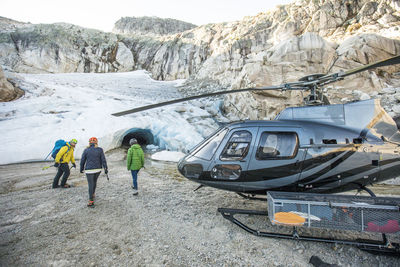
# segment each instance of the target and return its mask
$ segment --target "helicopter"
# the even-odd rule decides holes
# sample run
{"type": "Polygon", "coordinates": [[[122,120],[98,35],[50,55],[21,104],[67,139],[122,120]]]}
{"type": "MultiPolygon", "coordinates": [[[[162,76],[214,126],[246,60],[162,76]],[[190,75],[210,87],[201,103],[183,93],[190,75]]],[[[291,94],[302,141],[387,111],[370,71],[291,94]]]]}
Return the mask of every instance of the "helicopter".
{"type": "Polygon", "coordinates": [[[394,121],[384,110],[377,99],[354,102],[343,104],[329,105],[326,96],[322,94],[322,87],[351,75],[371,69],[400,63],[400,55],[354,69],[330,74],[314,74],[306,76],[297,81],[274,86],[250,88],[222,91],[186,97],[111,114],[115,116],[121,116],[163,106],[205,97],[248,91],[283,90],[301,90],[311,92],[305,99],[306,106],[286,108],[272,121],[244,121],[231,123],[221,128],[196,146],[178,162],[178,170],[186,178],[202,185],[249,195],[265,194],[269,191],[333,193],[359,189],[364,189],[371,193],[365,186],[396,177],[400,172],[400,133],[394,121]]]}
{"type": "MultiPolygon", "coordinates": [[[[400,256],[400,244],[391,242],[386,235],[386,230],[378,230],[382,235],[382,240],[339,239],[306,235],[300,235],[291,220],[287,225],[293,225],[293,234],[260,231],[245,224],[236,218],[237,214],[269,216],[272,223],[276,218],[275,208],[280,209],[294,204],[298,213],[305,199],[309,210],[301,216],[296,214],[294,218],[302,222],[306,220],[311,228],[311,202],[320,208],[324,205],[327,210],[340,215],[333,220],[314,227],[345,229],[353,229],[356,224],[364,231],[364,220],[369,212],[374,219],[378,217],[388,225],[392,222],[399,223],[400,198],[379,198],[366,186],[396,177],[400,174],[400,133],[395,122],[381,106],[379,100],[375,99],[332,105],[322,92],[323,86],[343,79],[348,76],[374,68],[400,64],[400,55],[391,58],[350,70],[329,74],[314,74],[306,76],[297,81],[274,86],[222,91],[187,97],[136,108],[112,114],[116,117],[163,106],[200,98],[246,91],[285,90],[295,90],[310,91],[309,95],[304,99],[306,106],[285,108],[273,121],[243,121],[231,123],[219,129],[197,145],[178,162],[178,170],[185,178],[201,184],[195,191],[204,186],[235,192],[241,196],[250,199],[268,201],[268,211],[218,208],[222,216],[246,231],[257,236],[352,245],[366,251],[400,256]],[[347,224],[340,222],[341,215],[346,216],[343,205],[352,207],[362,215],[353,217],[359,219],[357,223],[347,224]],[[367,191],[372,197],[355,197],[351,199],[345,196],[330,194],[354,189],[367,191]],[[270,199],[272,193],[289,194],[288,198],[276,203],[270,199]],[[344,196],[351,204],[338,204],[341,208],[333,208],[334,203],[344,196]],[[378,214],[381,207],[387,210],[388,206],[395,212],[388,214],[378,214]],[[267,194],[267,198],[254,196],[267,194]],[[364,206],[369,201],[372,206],[364,206]]],[[[293,218],[293,212],[280,212],[287,224],[288,218],[293,218]]]]}

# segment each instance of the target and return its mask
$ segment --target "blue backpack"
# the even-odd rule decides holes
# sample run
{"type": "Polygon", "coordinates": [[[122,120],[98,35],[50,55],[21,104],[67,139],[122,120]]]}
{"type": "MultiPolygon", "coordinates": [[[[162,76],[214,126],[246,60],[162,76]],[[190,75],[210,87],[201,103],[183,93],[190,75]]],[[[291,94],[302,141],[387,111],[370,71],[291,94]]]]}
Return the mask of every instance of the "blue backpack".
{"type": "MultiPolygon", "coordinates": [[[[57,154],[62,147],[65,146],[66,146],[67,142],[64,140],[60,139],[56,141],[54,147],[51,152],[50,152],[53,159],[55,159],[57,154]]],[[[68,152],[69,150],[69,146],[67,151],[68,152]]]]}

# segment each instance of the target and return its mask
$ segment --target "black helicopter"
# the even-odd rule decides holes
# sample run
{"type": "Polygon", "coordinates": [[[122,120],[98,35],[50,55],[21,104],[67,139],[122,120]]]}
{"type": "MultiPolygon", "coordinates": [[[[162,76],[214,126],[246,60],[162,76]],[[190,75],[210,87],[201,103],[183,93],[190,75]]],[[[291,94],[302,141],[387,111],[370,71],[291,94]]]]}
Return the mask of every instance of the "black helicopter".
{"type": "MultiPolygon", "coordinates": [[[[200,184],[199,188],[204,185],[235,192],[244,197],[251,199],[267,200],[263,198],[254,197],[255,194],[268,194],[269,199],[272,193],[291,194],[296,200],[296,210],[303,205],[299,199],[307,200],[308,212],[305,217],[311,228],[311,203],[324,204],[326,209],[340,215],[319,225],[323,228],[352,229],[357,225],[363,230],[369,214],[385,222],[385,228],[391,222],[399,222],[400,199],[390,198],[377,198],[367,185],[396,177],[400,174],[400,133],[394,121],[380,105],[379,100],[368,100],[336,105],[325,105],[329,102],[322,93],[322,86],[342,79],[347,76],[373,68],[387,66],[400,63],[400,55],[388,59],[344,72],[339,72],[332,74],[315,74],[304,77],[297,82],[286,83],[276,86],[223,91],[183,98],[133,109],[113,114],[119,116],[167,105],[204,97],[247,91],[280,90],[305,90],[311,92],[305,99],[307,106],[286,108],[273,121],[247,121],[232,123],[218,130],[190,151],[178,164],[178,169],[183,176],[200,184]],[[350,206],[363,215],[352,217],[359,220],[350,224],[342,223],[340,213],[327,198],[332,197],[336,202],[341,196],[315,193],[333,193],[347,191],[352,189],[365,190],[373,197],[360,197],[351,200],[350,206]],[[393,214],[376,214],[370,207],[363,206],[367,201],[374,207],[395,209],[393,214]],[[361,201],[362,205],[354,204],[361,201]]],[[[353,240],[299,235],[295,226],[291,234],[261,231],[252,228],[235,218],[237,214],[269,216],[272,222],[276,217],[274,202],[268,200],[268,211],[248,210],[224,208],[218,209],[222,216],[248,232],[258,236],[354,245],[363,250],[375,253],[383,253],[400,256],[400,244],[389,241],[384,230],[378,230],[382,235],[382,240],[353,240]]],[[[292,218],[292,213],[283,212],[287,221],[288,213],[292,218]]],[[[283,207],[283,202],[278,204],[283,207]]]]}
{"type": "Polygon", "coordinates": [[[343,71],[332,74],[315,74],[304,77],[297,82],[286,83],[275,86],[223,91],[193,96],[141,107],[113,114],[119,116],[181,102],[200,98],[246,91],[285,90],[300,90],[311,91],[305,101],[309,106],[286,108],[273,121],[245,121],[230,124],[220,129],[199,144],[178,163],[178,169],[182,175],[191,180],[204,185],[240,193],[257,194],[264,194],[268,191],[311,192],[331,193],[363,188],[367,185],[396,177],[400,172],[400,134],[394,121],[381,107],[378,100],[370,100],[334,105],[324,105],[327,101],[321,90],[322,86],[332,83],[354,74],[371,69],[400,63],[400,55],[391,58],[344,72],[343,71]]]}

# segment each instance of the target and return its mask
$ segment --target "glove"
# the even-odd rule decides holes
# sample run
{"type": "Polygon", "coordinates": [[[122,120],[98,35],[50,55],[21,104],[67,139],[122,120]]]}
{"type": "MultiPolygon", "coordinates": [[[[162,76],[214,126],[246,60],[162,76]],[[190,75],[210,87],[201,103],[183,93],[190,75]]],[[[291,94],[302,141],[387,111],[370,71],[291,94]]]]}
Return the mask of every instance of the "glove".
{"type": "Polygon", "coordinates": [[[108,174],[108,169],[106,167],[105,172],[105,174],[108,174]]]}
{"type": "Polygon", "coordinates": [[[82,169],[80,172],[80,173],[84,173],[82,169]]]}
{"type": "Polygon", "coordinates": [[[76,164],[74,163],[72,163],[72,165],[75,169],[76,168],[76,164]]]}
{"type": "Polygon", "coordinates": [[[54,167],[59,167],[59,163],[56,162],[54,165],[54,167]]]}

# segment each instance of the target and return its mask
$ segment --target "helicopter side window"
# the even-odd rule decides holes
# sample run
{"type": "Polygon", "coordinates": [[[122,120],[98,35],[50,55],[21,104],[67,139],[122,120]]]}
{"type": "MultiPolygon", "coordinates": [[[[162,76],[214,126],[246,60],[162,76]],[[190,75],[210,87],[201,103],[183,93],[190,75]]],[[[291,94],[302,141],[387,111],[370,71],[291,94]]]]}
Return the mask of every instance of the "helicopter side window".
{"type": "Polygon", "coordinates": [[[261,136],[260,142],[257,150],[256,157],[258,160],[273,159],[284,159],[293,158],[297,151],[297,145],[298,141],[296,133],[280,132],[264,132],[261,136]]]}
{"type": "Polygon", "coordinates": [[[239,160],[243,159],[247,155],[252,137],[251,133],[247,131],[238,131],[233,133],[226,146],[221,154],[220,159],[223,160],[239,160]]]}

